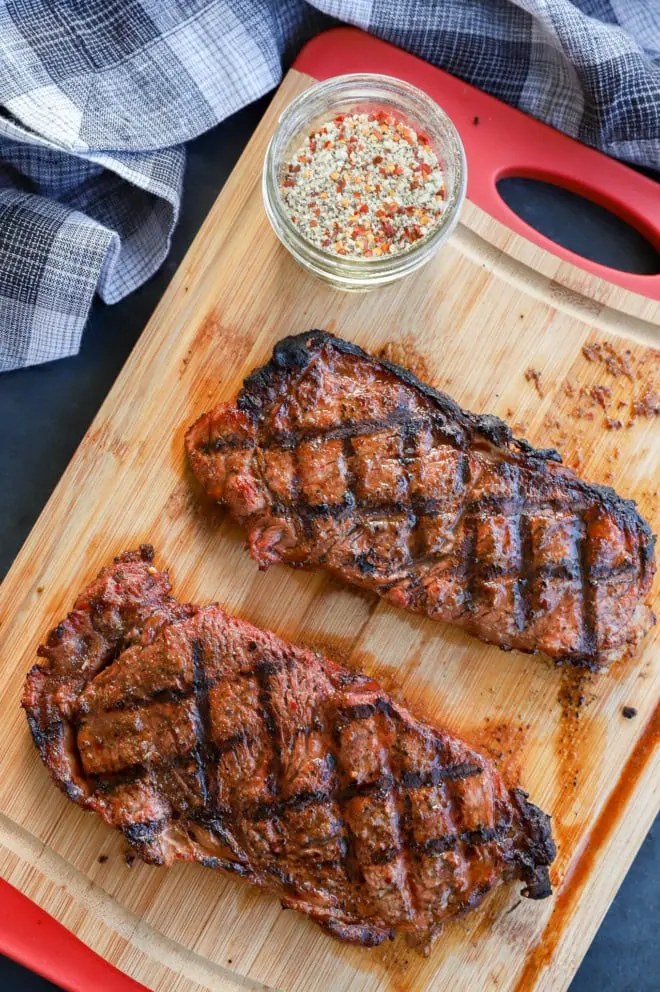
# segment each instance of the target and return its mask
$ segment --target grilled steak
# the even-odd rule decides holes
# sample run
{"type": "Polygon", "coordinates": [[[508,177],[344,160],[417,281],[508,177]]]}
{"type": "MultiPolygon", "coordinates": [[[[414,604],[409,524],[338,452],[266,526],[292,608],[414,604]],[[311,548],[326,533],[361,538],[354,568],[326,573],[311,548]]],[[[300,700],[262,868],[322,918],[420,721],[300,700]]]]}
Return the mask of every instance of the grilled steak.
{"type": "Polygon", "coordinates": [[[457,739],[419,721],[390,698],[376,682],[226,614],[220,607],[183,605],[172,599],[167,575],[152,566],[152,549],[144,545],[140,552],[123,553],[80,595],[72,611],[51,633],[26,681],[23,700],[33,738],[55,782],[72,800],[119,829],[145,862],[162,865],[180,859],[224,869],[280,894],[283,905],[306,913],[336,938],[370,946],[401,930],[422,945],[428,944],[445,920],[471,909],[499,882],[518,878],[526,884],[522,894],[538,899],[550,894],[548,867],[555,855],[547,816],[529,802],[524,791],[507,788],[492,763],[457,739]]]}
{"type": "Polygon", "coordinates": [[[397,605],[458,625],[485,641],[529,652],[542,651],[558,661],[595,669],[631,653],[655,619],[645,602],[655,571],[653,535],[632,501],[620,498],[612,489],[580,481],[553,450],[536,450],[523,440],[514,439],[508,425],[493,416],[475,416],[390,361],[375,360],[355,346],[320,330],[281,340],[270,362],[247,377],[234,405],[222,405],[201,417],[188,431],[186,441],[191,467],[211,498],[222,503],[247,530],[250,552],[262,568],[279,560],[293,565],[321,566],[348,581],[374,591],[397,605]]]}

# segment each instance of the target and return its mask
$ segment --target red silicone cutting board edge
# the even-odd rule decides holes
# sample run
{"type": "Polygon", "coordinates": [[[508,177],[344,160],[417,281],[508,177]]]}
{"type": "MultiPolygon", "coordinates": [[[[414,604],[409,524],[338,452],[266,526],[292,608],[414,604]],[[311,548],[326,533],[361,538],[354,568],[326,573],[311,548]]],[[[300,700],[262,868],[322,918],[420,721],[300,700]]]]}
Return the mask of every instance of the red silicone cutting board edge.
{"type": "MultiPolygon", "coordinates": [[[[540,246],[605,279],[653,299],[660,299],[660,277],[625,273],[583,259],[539,234],[508,208],[495,189],[497,180],[507,175],[525,176],[554,182],[603,204],[640,230],[656,247],[660,246],[660,190],[657,183],[508,106],[477,89],[403,51],[352,28],[336,28],[308,42],[293,67],[320,80],[347,72],[384,72],[404,78],[425,90],[448,112],[462,136],[468,163],[468,194],[470,199],[492,216],[540,246]]],[[[0,952],[71,992],[146,992],[146,988],[115,968],[12,886],[0,878],[0,952]]]]}
{"type": "Polygon", "coordinates": [[[0,953],[35,972],[69,992],[149,992],[146,988],[120,971],[88,947],[61,924],[7,882],[0,879],[0,953]]]}

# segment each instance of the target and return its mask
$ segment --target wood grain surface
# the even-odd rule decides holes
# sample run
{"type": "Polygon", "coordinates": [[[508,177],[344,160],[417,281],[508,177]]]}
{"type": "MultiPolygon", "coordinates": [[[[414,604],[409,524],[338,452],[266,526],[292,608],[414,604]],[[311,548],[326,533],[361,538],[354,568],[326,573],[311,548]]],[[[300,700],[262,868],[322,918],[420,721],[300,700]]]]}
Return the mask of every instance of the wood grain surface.
{"type": "Polygon", "coordinates": [[[234,396],[244,375],[267,358],[279,337],[314,327],[327,328],[376,353],[383,349],[471,410],[498,413],[535,444],[558,446],[585,476],[635,498],[656,531],[659,521],[660,442],[657,418],[631,414],[631,407],[660,375],[660,308],[574,269],[512,234],[468,203],[449,246],[419,274],[374,294],[351,296],[325,287],[298,268],[270,231],[261,205],[260,174],[265,147],[279,112],[311,80],[292,71],[228,182],[0,590],[0,873],[105,957],[150,988],[172,990],[282,988],[288,992],[401,990],[560,989],[566,988],[658,809],[657,706],[660,673],[657,626],[636,659],[606,674],[578,679],[543,659],[499,651],[443,624],[415,617],[319,574],[275,567],[261,574],[244,550],[244,536],[225,516],[200,500],[185,466],[183,435],[188,424],[206,408],[234,396]],[[176,596],[202,602],[218,601],[239,616],[367,670],[414,710],[491,752],[552,817],[559,850],[553,873],[557,894],[544,902],[521,901],[516,884],[499,890],[475,913],[447,927],[428,959],[411,952],[402,940],[371,950],[341,946],[300,915],[282,911],[277,899],[219,872],[184,864],[169,870],[126,863],[124,840],[55,790],[33,747],[18,699],[39,642],[70,607],[75,595],[115,553],[145,541],[155,544],[158,563],[169,564],[176,596]],[[614,354],[629,364],[630,374],[615,375],[614,354]],[[624,704],[638,710],[633,720],[622,716],[624,704]],[[607,345],[588,354],[584,345],[607,345]],[[608,430],[606,417],[623,424],[608,430]],[[541,373],[537,387],[528,369],[541,373]]]}

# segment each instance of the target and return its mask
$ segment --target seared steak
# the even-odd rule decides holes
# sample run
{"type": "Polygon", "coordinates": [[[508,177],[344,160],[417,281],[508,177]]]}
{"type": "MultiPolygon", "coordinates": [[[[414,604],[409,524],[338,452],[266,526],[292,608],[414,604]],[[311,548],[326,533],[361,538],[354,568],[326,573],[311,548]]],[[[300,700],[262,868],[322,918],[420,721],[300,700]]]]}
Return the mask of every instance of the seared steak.
{"type": "Polygon", "coordinates": [[[507,788],[490,761],[450,735],[418,721],[371,680],[227,614],[217,606],[198,607],[175,602],[167,578],[152,565],[152,549],[121,554],[79,597],[72,612],[53,630],[39,653],[42,660],[28,673],[23,700],[34,740],[55,782],[74,801],[119,829],[144,861],[163,866],[179,858],[230,871],[279,894],[283,905],[306,913],[336,938],[371,946],[400,931],[426,946],[445,920],[473,908],[499,881],[521,879],[527,896],[538,899],[550,894],[548,867],[555,854],[547,816],[529,802],[524,791],[507,788]]]}
{"type": "Polygon", "coordinates": [[[529,652],[542,651],[558,661],[595,669],[632,652],[655,619],[645,602],[655,571],[653,535],[632,501],[620,498],[612,489],[580,481],[553,450],[537,450],[513,436],[507,424],[492,416],[475,416],[390,361],[375,360],[355,346],[320,330],[281,340],[270,362],[247,377],[234,405],[224,404],[201,417],[188,431],[186,441],[191,467],[211,498],[222,503],[247,530],[250,552],[262,568],[278,560],[300,566],[321,566],[348,581],[374,591],[397,605],[458,625],[485,641],[529,652]]]}

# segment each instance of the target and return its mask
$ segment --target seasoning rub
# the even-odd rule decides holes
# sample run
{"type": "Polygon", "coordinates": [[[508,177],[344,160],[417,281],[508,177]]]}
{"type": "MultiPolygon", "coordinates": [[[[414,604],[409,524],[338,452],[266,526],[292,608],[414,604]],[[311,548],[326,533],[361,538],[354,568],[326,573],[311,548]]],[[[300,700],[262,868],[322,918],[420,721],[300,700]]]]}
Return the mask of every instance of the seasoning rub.
{"type": "Polygon", "coordinates": [[[306,239],[316,246],[337,254],[370,258],[399,252],[427,236],[438,224],[443,212],[446,193],[443,170],[427,138],[387,112],[340,114],[310,133],[285,168],[280,191],[291,220],[306,239]]]}

